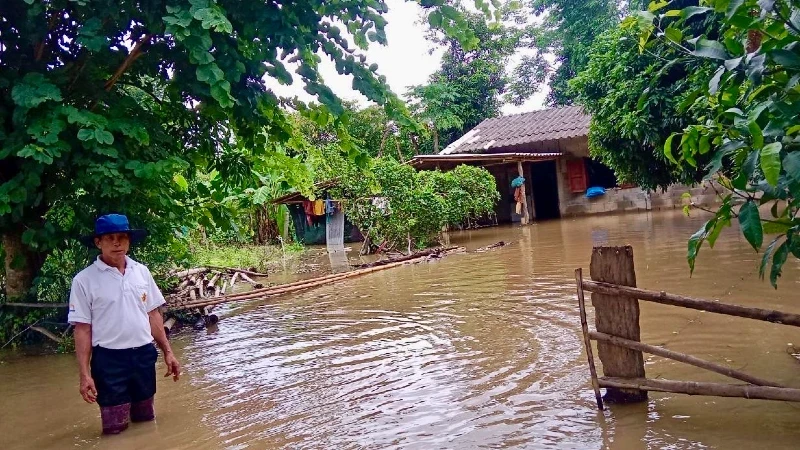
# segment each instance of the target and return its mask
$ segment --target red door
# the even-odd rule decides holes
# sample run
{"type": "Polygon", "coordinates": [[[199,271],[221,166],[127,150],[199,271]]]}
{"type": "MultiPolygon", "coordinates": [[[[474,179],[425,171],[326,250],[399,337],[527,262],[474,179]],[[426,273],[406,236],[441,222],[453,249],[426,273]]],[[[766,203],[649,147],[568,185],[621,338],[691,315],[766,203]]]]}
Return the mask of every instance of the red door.
{"type": "Polygon", "coordinates": [[[582,193],[586,191],[587,187],[587,178],[584,160],[582,159],[575,159],[567,161],[567,173],[570,189],[572,193],[582,193]]]}

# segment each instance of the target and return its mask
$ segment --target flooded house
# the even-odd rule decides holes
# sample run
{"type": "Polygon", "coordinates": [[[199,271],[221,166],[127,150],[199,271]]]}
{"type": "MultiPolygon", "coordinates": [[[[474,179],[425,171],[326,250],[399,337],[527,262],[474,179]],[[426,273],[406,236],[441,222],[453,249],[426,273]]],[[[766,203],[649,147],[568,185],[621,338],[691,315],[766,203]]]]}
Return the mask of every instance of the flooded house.
{"type": "Polygon", "coordinates": [[[708,204],[715,201],[715,193],[702,187],[672,186],[665,192],[649,192],[633,185],[620,185],[611,169],[590,157],[588,142],[590,118],[578,105],[541,110],[487,119],[449,145],[438,154],[416,156],[409,162],[419,170],[449,170],[462,163],[484,167],[495,177],[501,198],[495,209],[497,223],[523,222],[589,214],[628,211],[679,208],[684,204],[683,194],[688,191],[696,204],[708,204]],[[524,178],[523,189],[525,199],[518,213],[516,198],[518,177],[524,178]]]}

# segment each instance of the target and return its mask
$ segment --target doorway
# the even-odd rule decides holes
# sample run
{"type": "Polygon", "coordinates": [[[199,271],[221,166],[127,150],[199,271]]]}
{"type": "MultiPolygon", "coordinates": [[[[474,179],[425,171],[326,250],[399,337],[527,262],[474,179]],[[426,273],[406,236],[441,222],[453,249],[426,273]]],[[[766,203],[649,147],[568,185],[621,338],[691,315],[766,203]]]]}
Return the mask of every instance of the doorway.
{"type": "Polygon", "coordinates": [[[555,219],[560,217],[556,161],[544,161],[531,164],[531,184],[536,220],[542,220],[555,219]]]}

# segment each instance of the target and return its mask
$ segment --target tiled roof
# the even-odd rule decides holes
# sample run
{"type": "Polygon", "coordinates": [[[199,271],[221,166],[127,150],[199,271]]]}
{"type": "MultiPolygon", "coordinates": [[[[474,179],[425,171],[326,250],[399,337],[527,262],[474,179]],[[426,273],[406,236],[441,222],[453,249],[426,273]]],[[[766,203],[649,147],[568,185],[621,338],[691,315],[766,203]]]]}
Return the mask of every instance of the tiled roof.
{"type": "Polygon", "coordinates": [[[590,116],[584,114],[580,106],[571,106],[541,110],[495,118],[486,119],[459,139],[447,146],[440,154],[479,153],[491,153],[522,150],[531,144],[550,142],[573,138],[588,136],[590,116]]]}

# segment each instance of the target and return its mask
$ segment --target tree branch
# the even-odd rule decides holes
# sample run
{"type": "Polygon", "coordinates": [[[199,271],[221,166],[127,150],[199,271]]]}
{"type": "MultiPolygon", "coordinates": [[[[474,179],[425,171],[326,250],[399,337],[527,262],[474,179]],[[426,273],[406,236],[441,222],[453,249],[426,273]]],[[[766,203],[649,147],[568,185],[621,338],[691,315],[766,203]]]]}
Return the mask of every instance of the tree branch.
{"type": "Polygon", "coordinates": [[[152,34],[145,34],[135,45],[129,54],[113,75],[105,85],[105,90],[110,91],[119,79],[135,60],[141,56],[142,52],[141,50],[142,46],[149,42],[152,38],[152,34]]]}

